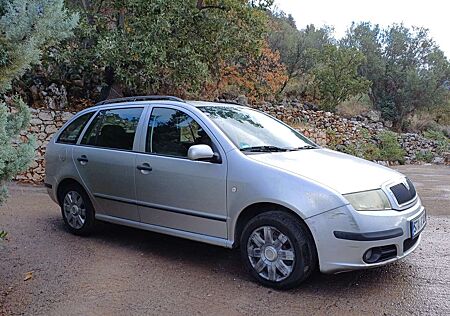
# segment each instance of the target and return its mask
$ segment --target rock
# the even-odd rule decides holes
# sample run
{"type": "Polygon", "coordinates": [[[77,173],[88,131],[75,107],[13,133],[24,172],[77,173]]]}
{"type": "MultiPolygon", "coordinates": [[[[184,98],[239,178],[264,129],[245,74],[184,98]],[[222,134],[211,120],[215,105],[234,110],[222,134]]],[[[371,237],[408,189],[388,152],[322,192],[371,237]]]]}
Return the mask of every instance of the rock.
{"type": "Polygon", "coordinates": [[[53,119],[52,113],[49,111],[41,111],[40,113],[39,111],[38,118],[41,119],[43,121],[52,121],[53,119]]]}
{"type": "Polygon", "coordinates": [[[392,128],[393,124],[392,121],[384,121],[384,126],[388,128],[392,128]]]}
{"type": "Polygon", "coordinates": [[[364,115],[371,120],[373,122],[379,122],[381,118],[381,112],[379,111],[374,110],[370,110],[364,115]]]}
{"type": "Polygon", "coordinates": [[[50,125],[46,127],[45,132],[48,134],[53,134],[57,132],[58,131],[57,127],[53,125],[50,125]]]}
{"type": "Polygon", "coordinates": [[[445,163],[445,159],[442,157],[437,156],[433,158],[432,163],[435,164],[443,164],[445,163]]]}
{"type": "Polygon", "coordinates": [[[73,114],[69,112],[62,112],[61,115],[61,119],[63,122],[64,123],[69,120],[69,119],[73,117],[74,114],[73,114]]]}
{"type": "Polygon", "coordinates": [[[38,118],[35,117],[30,120],[30,124],[33,126],[34,125],[38,125],[43,124],[42,120],[38,118]]]}
{"type": "Polygon", "coordinates": [[[48,108],[53,109],[64,109],[68,104],[67,96],[67,92],[63,84],[59,88],[55,83],[53,83],[45,90],[46,94],[44,99],[44,103],[46,104],[48,108]]]}

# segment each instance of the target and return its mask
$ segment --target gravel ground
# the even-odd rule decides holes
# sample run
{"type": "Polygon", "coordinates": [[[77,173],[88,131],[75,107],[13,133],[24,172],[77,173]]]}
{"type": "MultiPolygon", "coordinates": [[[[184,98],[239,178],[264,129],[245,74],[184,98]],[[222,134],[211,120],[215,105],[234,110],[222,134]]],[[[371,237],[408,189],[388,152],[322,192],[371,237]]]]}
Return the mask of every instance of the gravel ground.
{"type": "Polygon", "coordinates": [[[101,224],[95,234],[88,238],[76,237],[65,231],[58,207],[49,198],[42,187],[11,185],[9,202],[0,208],[0,226],[9,232],[8,240],[0,245],[0,315],[113,315],[136,314],[216,315],[317,314],[357,315],[364,314],[387,315],[450,315],[450,184],[450,168],[433,166],[400,166],[399,170],[412,178],[428,211],[429,221],[418,249],[405,259],[382,268],[332,275],[316,274],[299,288],[285,292],[268,289],[253,282],[241,266],[238,252],[208,245],[110,224],[101,224]],[[27,272],[32,272],[32,277],[24,282],[27,272]]]}

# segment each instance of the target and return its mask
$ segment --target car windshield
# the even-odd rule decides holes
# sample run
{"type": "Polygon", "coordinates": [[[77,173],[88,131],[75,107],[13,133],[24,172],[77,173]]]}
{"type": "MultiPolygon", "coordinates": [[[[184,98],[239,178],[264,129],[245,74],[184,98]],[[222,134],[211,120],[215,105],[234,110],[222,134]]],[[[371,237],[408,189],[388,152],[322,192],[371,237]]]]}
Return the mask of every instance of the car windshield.
{"type": "Polygon", "coordinates": [[[198,108],[202,111],[219,127],[240,150],[251,152],[262,152],[287,151],[317,148],[315,144],[293,129],[263,113],[249,108],[228,106],[205,106],[198,108]]]}

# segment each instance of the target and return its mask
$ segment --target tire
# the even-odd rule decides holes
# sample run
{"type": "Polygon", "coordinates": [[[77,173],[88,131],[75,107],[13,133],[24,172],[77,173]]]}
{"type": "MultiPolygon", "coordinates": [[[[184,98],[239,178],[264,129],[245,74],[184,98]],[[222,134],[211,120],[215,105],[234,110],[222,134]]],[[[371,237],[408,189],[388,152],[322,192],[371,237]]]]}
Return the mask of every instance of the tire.
{"type": "Polygon", "coordinates": [[[269,211],[260,214],[251,219],[244,228],[241,235],[240,248],[242,259],[246,267],[257,281],[263,285],[277,289],[289,289],[295,287],[308,278],[317,267],[317,254],[314,241],[307,227],[302,221],[286,212],[282,211],[269,211]],[[266,235],[271,236],[267,240],[266,235]]]}
{"type": "Polygon", "coordinates": [[[86,192],[80,185],[74,184],[69,184],[63,188],[59,199],[62,216],[66,227],[70,232],[76,235],[85,236],[89,235],[93,231],[95,223],[95,211],[90,199],[86,192]]]}

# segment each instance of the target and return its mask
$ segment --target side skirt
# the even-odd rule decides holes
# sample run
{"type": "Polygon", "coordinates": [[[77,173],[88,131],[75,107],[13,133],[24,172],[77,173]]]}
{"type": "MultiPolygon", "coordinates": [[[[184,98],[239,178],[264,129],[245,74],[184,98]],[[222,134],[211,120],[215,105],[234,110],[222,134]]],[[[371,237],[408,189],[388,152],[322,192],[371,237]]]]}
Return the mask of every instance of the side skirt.
{"type": "Polygon", "coordinates": [[[169,228],[167,227],[138,222],[112,216],[100,214],[96,214],[95,217],[98,220],[112,223],[131,227],[173,236],[206,243],[210,244],[224,247],[228,248],[232,248],[232,242],[226,239],[219,238],[206,235],[198,234],[186,231],[169,228]]]}

